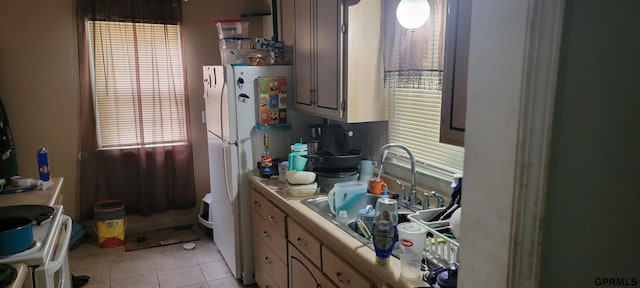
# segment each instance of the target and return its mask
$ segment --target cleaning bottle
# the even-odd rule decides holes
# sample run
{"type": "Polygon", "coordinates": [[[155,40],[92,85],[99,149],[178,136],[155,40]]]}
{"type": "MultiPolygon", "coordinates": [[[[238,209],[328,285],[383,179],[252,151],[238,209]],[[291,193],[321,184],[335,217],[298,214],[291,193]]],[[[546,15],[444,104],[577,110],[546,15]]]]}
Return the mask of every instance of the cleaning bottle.
{"type": "Polygon", "coordinates": [[[46,147],[44,146],[39,147],[39,148],[37,152],[37,161],[39,173],[39,177],[41,181],[49,181],[50,179],[49,162],[48,152],[46,147]]]}
{"type": "Polygon", "coordinates": [[[398,218],[398,213],[397,202],[395,199],[387,198],[379,198],[376,203],[373,233],[373,239],[376,256],[376,264],[382,264],[386,265],[390,262],[389,258],[394,248],[396,241],[398,218]]]}

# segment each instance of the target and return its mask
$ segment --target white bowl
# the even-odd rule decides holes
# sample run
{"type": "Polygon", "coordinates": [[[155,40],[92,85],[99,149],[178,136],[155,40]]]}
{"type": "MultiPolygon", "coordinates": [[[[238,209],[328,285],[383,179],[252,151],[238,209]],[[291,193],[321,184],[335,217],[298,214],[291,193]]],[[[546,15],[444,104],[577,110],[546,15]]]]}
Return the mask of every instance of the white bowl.
{"type": "Polygon", "coordinates": [[[314,182],[316,178],[316,174],[314,172],[304,171],[287,171],[286,174],[287,181],[291,184],[297,185],[302,184],[310,184],[314,182]]]}

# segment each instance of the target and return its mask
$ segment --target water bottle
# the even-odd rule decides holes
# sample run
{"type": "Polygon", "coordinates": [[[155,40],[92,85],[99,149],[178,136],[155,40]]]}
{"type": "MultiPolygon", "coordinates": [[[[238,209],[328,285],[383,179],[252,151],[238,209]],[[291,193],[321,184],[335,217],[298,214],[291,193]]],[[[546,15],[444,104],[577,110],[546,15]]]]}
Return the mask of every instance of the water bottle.
{"type": "Polygon", "coordinates": [[[46,146],[42,146],[38,149],[37,154],[37,161],[39,173],[40,180],[45,181],[49,181],[50,179],[49,162],[48,152],[46,146]]]}

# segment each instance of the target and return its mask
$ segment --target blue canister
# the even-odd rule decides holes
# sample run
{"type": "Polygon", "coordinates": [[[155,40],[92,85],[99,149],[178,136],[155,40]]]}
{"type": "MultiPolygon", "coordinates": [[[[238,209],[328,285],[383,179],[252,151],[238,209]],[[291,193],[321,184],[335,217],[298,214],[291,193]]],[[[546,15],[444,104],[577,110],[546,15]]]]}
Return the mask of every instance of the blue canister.
{"type": "Polygon", "coordinates": [[[40,180],[45,181],[49,181],[50,179],[49,162],[48,152],[46,147],[42,146],[38,149],[37,154],[37,159],[39,174],[40,180]]]}
{"type": "Polygon", "coordinates": [[[360,218],[365,224],[371,233],[373,232],[373,222],[375,214],[375,211],[372,205],[367,205],[366,208],[360,209],[359,212],[359,216],[360,218]]]}

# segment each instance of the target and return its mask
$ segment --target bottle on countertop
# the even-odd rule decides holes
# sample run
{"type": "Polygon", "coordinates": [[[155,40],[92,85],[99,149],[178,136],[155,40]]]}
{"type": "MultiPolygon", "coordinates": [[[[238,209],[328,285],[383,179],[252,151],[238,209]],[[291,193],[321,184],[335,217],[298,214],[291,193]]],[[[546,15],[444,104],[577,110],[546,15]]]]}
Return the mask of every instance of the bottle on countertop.
{"type": "Polygon", "coordinates": [[[39,176],[40,180],[45,181],[49,181],[50,179],[49,162],[48,151],[46,147],[42,146],[38,149],[37,154],[37,165],[38,163],[39,176]]]}
{"type": "Polygon", "coordinates": [[[273,174],[273,162],[272,157],[269,151],[269,139],[267,131],[265,129],[264,138],[264,150],[261,156],[260,167],[260,176],[264,178],[270,178],[273,174]]]}
{"type": "Polygon", "coordinates": [[[398,218],[398,213],[397,202],[395,199],[387,198],[379,198],[376,203],[375,214],[373,226],[373,239],[376,256],[376,264],[389,264],[390,260],[389,259],[394,248],[396,241],[398,218]]]}

